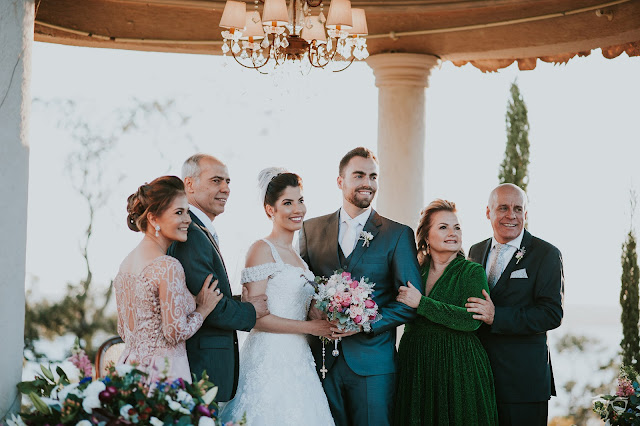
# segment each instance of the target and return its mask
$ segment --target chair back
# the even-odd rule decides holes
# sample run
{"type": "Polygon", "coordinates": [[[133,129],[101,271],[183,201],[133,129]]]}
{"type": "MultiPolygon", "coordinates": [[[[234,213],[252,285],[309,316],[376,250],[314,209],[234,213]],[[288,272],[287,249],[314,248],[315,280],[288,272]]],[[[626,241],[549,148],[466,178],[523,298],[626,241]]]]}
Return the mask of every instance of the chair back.
{"type": "Polygon", "coordinates": [[[107,368],[111,363],[116,364],[125,347],[125,344],[119,336],[115,336],[110,338],[103,343],[102,343],[97,352],[95,361],[96,377],[99,378],[105,377],[107,372],[107,368]]]}

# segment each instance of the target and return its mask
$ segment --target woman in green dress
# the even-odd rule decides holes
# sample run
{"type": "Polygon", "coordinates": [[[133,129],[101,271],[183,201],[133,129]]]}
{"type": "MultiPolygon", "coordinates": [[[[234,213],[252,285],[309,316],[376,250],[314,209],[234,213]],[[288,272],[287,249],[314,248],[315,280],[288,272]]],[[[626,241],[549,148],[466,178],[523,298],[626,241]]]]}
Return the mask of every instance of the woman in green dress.
{"type": "Polygon", "coordinates": [[[479,264],[466,260],[461,249],[462,237],[454,203],[443,200],[435,200],[422,211],[420,223],[416,233],[424,290],[424,296],[409,283],[400,289],[397,300],[418,310],[418,318],[406,326],[399,348],[398,388],[394,411],[394,424],[399,426],[412,425],[478,425],[486,426],[498,424],[493,376],[487,355],[475,333],[482,323],[464,308],[468,297],[483,297],[483,290],[489,293],[485,271],[479,264]]]}

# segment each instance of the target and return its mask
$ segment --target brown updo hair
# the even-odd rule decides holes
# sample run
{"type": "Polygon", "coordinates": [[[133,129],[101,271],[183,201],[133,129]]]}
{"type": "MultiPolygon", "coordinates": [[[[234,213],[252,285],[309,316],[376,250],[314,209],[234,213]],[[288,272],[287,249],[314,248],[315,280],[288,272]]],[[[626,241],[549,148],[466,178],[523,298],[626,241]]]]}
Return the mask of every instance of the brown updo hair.
{"type": "Polygon", "coordinates": [[[277,175],[272,178],[267,185],[264,200],[264,208],[268,205],[275,207],[277,201],[283,194],[287,187],[296,187],[303,188],[301,177],[295,173],[285,172],[277,175]]]}
{"type": "Polygon", "coordinates": [[[177,196],[186,195],[183,181],[179,178],[175,176],[162,176],[149,183],[140,186],[136,192],[130,195],[127,199],[127,224],[130,229],[136,232],[146,232],[148,225],[148,215],[151,214],[157,217],[161,215],[167,209],[177,196]]]}
{"type": "MultiPolygon", "coordinates": [[[[421,211],[421,215],[416,232],[416,239],[418,251],[418,259],[420,266],[422,266],[429,261],[430,256],[427,253],[427,240],[429,231],[432,225],[432,219],[435,213],[442,211],[457,213],[457,211],[455,203],[445,200],[439,199],[435,199],[421,211]]],[[[465,256],[464,252],[461,248],[458,255],[465,256]]]]}

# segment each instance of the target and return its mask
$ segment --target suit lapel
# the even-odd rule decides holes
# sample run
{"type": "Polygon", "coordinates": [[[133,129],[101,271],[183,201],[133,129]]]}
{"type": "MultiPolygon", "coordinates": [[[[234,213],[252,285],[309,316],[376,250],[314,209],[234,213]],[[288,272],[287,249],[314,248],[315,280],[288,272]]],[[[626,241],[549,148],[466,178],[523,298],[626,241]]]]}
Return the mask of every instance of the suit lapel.
{"type": "Polygon", "coordinates": [[[482,259],[481,263],[484,268],[486,269],[487,262],[489,253],[491,248],[492,239],[490,238],[489,238],[484,245],[481,259],[482,259]]]}
{"type": "MultiPolygon", "coordinates": [[[[512,256],[507,266],[500,277],[498,281],[494,287],[494,292],[496,289],[500,290],[510,278],[511,274],[515,268],[517,260],[515,254],[518,250],[512,256]]],[[[531,234],[525,230],[524,233],[523,238],[520,245],[520,249],[524,248],[529,249],[529,246],[532,239],[531,234]]]]}
{"type": "MultiPolygon", "coordinates": [[[[382,220],[375,210],[372,209],[371,215],[365,224],[363,228],[363,232],[369,232],[375,237],[379,233],[379,229],[382,224],[382,220]]],[[[351,256],[350,260],[348,264],[349,270],[353,270],[360,260],[365,251],[369,249],[361,240],[358,240],[351,256]]],[[[372,239],[369,245],[374,244],[372,239]]]]}
{"type": "Polygon", "coordinates": [[[220,258],[226,273],[226,266],[222,257],[220,249],[213,236],[209,230],[194,214],[190,212],[190,215],[195,225],[204,232],[212,244],[217,253],[220,258]]]}
{"type": "Polygon", "coordinates": [[[339,210],[328,217],[323,229],[324,237],[320,240],[322,243],[319,247],[318,259],[326,259],[331,266],[331,270],[335,270],[340,269],[340,259],[338,249],[339,214],[340,210],[339,210]]]}

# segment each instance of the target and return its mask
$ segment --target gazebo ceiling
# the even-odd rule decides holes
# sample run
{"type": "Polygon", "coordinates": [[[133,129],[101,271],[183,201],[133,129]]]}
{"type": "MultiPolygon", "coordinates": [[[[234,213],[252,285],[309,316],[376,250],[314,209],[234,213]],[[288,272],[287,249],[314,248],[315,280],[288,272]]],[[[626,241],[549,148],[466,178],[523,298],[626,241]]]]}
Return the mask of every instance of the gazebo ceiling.
{"type": "MultiPolygon", "coordinates": [[[[599,0],[352,0],[352,6],[366,9],[369,33],[367,40],[369,53],[398,52],[431,54],[459,65],[470,63],[484,71],[493,71],[517,61],[520,69],[534,69],[538,58],[547,62],[564,63],[576,55],[587,56],[592,49],[601,48],[605,57],[612,58],[625,52],[630,56],[640,56],[640,0],[620,0],[606,2],[599,0]]],[[[220,55],[222,41],[218,25],[225,1],[192,0],[41,0],[36,2],[35,40],[70,45],[151,51],[194,53],[220,55]]],[[[247,10],[252,10],[253,2],[248,1],[247,10]]],[[[325,13],[330,3],[326,0],[325,13]]]]}

